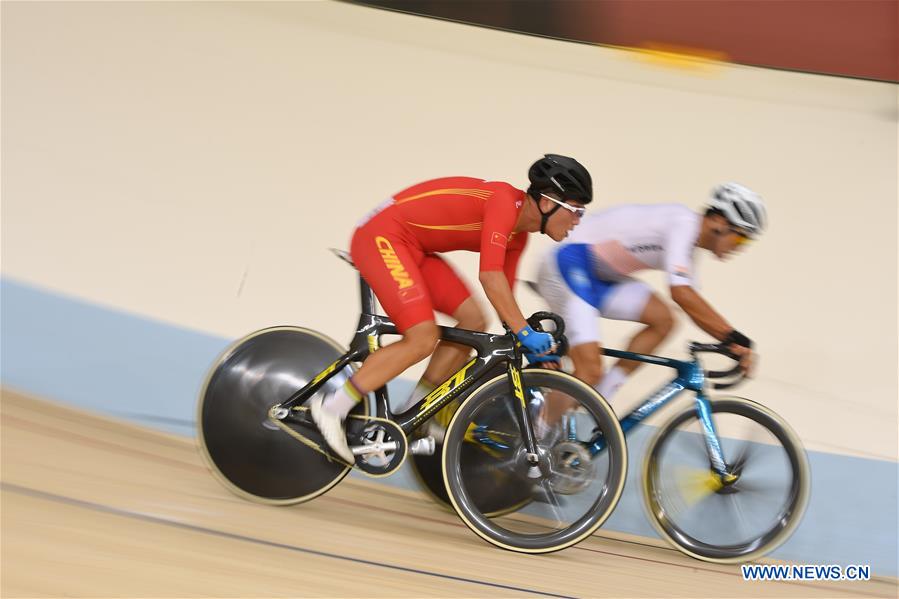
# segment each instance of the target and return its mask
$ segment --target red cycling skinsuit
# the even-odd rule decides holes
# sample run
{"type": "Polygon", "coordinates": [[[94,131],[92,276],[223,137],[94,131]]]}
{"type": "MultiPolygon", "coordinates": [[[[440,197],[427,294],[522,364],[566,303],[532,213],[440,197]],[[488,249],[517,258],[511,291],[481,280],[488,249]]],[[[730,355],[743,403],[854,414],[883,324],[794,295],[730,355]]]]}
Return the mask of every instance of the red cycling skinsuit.
{"type": "Polygon", "coordinates": [[[504,271],[511,287],[514,282],[518,262],[527,240],[527,233],[512,233],[526,197],[524,192],[506,183],[466,177],[450,177],[426,181],[398,193],[361,222],[354,233],[351,244],[351,255],[356,266],[375,293],[387,314],[402,332],[419,323],[434,319],[434,309],[450,316],[471,295],[467,286],[447,263],[435,253],[462,250],[480,252],[480,271],[504,271]]]}

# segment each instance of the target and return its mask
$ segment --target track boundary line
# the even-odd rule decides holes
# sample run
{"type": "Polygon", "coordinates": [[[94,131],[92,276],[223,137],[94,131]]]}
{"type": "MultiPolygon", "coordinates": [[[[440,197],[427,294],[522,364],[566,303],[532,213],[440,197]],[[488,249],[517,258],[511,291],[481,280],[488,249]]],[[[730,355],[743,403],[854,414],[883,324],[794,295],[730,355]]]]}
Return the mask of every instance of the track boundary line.
{"type": "Polygon", "coordinates": [[[0,489],[19,494],[100,512],[200,533],[281,549],[381,568],[484,586],[525,593],[533,595],[563,599],[578,599],[574,596],[563,595],[486,581],[439,573],[337,554],[258,538],[180,522],[157,516],[150,515],[46,492],[10,483],[0,482],[0,489]]]}

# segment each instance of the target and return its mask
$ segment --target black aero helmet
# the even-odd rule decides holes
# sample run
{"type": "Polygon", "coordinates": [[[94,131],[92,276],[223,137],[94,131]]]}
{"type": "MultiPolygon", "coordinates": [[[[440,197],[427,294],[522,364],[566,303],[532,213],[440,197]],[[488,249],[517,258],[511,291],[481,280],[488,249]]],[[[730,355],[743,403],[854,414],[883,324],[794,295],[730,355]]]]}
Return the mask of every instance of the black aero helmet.
{"type": "Polygon", "coordinates": [[[528,174],[530,182],[528,194],[537,201],[541,192],[554,192],[560,195],[563,200],[570,200],[585,204],[592,202],[592,179],[587,169],[576,160],[570,157],[554,154],[546,154],[543,158],[535,162],[530,168],[528,174]]]}
{"type": "Polygon", "coordinates": [[[540,194],[546,192],[553,192],[561,196],[563,200],[569,200],[588,205],[592,200],[592,179],[587,169],[576,160],[566,156],[551,154],[546,154],[543,158],[535,162],[530,168],[528,173],[530,184],[527,194],[536,202],[541,215],[541,222],[540,233],[546,233],[546,228],[549,218],[562,206],[556,205],[547,212],[543,212],[539,206],[540,194]]]}

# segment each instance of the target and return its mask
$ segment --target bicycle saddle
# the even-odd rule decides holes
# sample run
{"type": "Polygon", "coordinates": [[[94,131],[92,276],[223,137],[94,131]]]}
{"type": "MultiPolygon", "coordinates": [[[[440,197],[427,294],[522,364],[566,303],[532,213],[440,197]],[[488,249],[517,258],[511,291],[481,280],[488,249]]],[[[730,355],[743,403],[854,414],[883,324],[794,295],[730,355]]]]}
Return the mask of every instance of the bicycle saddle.
{"type": "Polygon", "coordinates": [[[350,253],[344,250],[333,248],[329,248],[335,255],[347,263],[355,269],[355,265],[352,259],[350,253]]]}

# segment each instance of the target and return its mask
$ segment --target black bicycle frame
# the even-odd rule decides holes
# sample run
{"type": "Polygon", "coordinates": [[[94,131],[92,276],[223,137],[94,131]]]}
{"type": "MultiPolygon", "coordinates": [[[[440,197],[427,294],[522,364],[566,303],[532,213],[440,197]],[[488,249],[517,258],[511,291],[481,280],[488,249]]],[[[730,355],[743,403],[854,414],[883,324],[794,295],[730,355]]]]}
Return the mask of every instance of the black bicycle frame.
{"type": "MultiPolygon", "coordinates": [[[[472,347],[476,350],[476,356],[469,360],[462,368],[405,412],[393,416],[390,409],[387,385],[375,390],[377,416],[395,421],[407,435],[452,401],[462,396],[476,382],[484,379],[504,365],[510,386],[521,408],[517,410],[521,430],[525,431],[526,445],[531,453],[536,452],[536,440],[533,433],[521,383],[521,354],[511,333],[501,335],[440,326],[440,339],[472,347]]],[[[389,318],[375,313],[375,300],[371,288],[360,275],[360,295],[362,310],[356,330],[347,353],[321,371],[316,377],[278,406],[287,410],[302,403],[317,392],[330,378],[353,362],[362,362],[372,353],[379,349],[381,335],[399,334],[396,326],[389,318]]]]}

